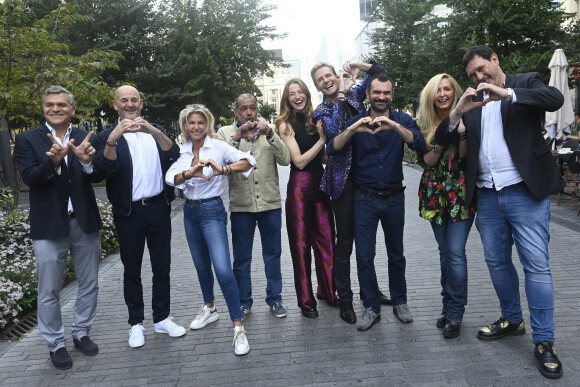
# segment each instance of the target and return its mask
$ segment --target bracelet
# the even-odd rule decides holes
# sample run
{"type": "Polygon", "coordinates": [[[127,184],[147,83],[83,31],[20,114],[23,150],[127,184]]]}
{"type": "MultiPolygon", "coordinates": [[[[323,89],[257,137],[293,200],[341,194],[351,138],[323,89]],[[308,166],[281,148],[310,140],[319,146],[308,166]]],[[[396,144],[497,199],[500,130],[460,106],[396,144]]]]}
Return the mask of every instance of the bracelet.
{"type": "Polygon", "coordinates": [[[111,147],[116,147],[117,145],[116,141],[114,144],[112,144],[107,141],[106,140],[106,145],[110,146],[111,147]]]}
{"type": "Polygon", "coordinates": [[[222,168],[222,175],[226,175],[225,176],[232,174],[231,166],[227,165],[223,165],[222,168]]]}
{"type": "Polygon", "coordinates": [[[436,144],[433,149],[433,152],[438,154],[442,152],[442,151],[437,144],[436,144]]]}
{"type": "Polygon", "coordinates": [[[186,175],[186,170],[183,170],[181,174],[185,182],[187,180],[186,175]]]}
{"type": "Polygon", "coordinates": [[[458,139],[461,140],[466,140],[467,138],[467,132],[462,132],[464,133],[459,133],[458,135],[458,139]]]}

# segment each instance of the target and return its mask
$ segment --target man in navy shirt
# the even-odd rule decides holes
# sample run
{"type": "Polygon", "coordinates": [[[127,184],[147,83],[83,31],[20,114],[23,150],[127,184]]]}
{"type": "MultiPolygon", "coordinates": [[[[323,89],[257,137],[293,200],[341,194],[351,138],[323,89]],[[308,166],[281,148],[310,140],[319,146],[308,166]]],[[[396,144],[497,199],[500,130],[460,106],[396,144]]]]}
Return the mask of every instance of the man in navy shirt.
{"type": "Polygon", "coordinates": [[[377,227],[380,219],[384,233],[388,259],[389,288],[393,304],[393,312],[404,323],[412,323],[412,316],[407,306],[405,271],[406,262],[403,252],[404,207],[404,193],[402,163],[405,142],[412,150],[424,150],[425,142],[414,120],[408,114],[390,110],[390,104],[394,94],[392,78],[385,74],[376,74],[369,81],[366,94],[371,106],[369,110],[364,112],[348,121],[346,130],[329,141],[327,145],[327,154],[333,155],[351,143],[353,148],[353,169],[356,188],[355,195],[355,220],[354,229],[358,275],[364,302],[365,310],[358,322],[357,329],[361,331],[367,330],[380,320],[381,303],[374,262],[377,227]]]}

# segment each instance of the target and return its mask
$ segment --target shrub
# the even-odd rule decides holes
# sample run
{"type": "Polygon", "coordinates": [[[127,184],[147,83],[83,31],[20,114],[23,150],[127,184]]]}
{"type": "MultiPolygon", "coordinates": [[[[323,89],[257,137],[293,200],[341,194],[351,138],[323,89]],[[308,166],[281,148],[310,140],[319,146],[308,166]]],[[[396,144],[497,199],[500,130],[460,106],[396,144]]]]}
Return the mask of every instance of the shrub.
{"type": "MultiPolygon", "coordinates": [[[[7,189],[0,189],[0,329],[4,327],[11,322],[17,322],[17,316],[23,309],[33,307],[37,297],[37,279],[35,271],[35,258],[31,239],[29,237],[29,214],[27,210],[12,209],[7,200],[10,200],[11,194],[7,189]]],[[[113,221],[111,205],[97,201],[103,222],[103,228],[100,233],[101,237],[102,258],[117,249],[118,243],[113,221]]],[[[69,279],[67,283],[74,278],[74,269],[69,255],[65,277],[69,279]]]]}

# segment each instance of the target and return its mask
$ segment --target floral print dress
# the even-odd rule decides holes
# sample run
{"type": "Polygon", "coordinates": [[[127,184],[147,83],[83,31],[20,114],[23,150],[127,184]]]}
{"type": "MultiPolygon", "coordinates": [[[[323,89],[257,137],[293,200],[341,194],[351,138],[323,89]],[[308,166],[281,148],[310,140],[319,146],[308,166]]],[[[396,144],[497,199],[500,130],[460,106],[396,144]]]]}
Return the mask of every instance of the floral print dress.
{"type": "Polygon", "coordinates": [[[441,225],[446,212],[451,221],[455,222],[473,217],[476,211],[475,206],[465,202],[466,189],[465,184],[466,157],[461,158],[457,149],[451,158],[448,151],[443,152],[438,162],[435,166],[429,166],[423,160],[424,152],[418,152],[419,160],[419,165],[424,169],[419,186],[419,209],[421,217],[437,224],[441,225]]]}

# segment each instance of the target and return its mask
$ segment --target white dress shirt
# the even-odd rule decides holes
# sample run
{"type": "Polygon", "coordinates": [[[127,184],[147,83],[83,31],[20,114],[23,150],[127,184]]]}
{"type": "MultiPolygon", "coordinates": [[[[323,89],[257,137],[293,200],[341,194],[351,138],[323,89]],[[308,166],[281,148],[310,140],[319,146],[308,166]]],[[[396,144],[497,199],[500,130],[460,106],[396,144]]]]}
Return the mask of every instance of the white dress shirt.
{"type": "MultiPolygon", "coordinates": [[[[522,179],[513,161],[504,137],[504,132],[501,111],[501,101],[491,101],[482,107],[481,130],[481,144],[479,154],[479,170],[476,183],[479,188],[494,188],[498,191],[505,187],[521,182],[522,179]]],[[[511,104],[517,101],[516,97],[514,92],[511,104]]],[[[487,93],[484,93],[484,100],[488,97],[487,93]]]]}
{"type": "Polygon", "coordinates": [[[163,191],[163,177],[160,159],[156,141],[151,134],[139,132],[134,133],[124,133],[123,135],[128,144],[132,162],[133,177],[132,184],[132,201],[136,201],[153,197],[159,194],[163,191]]]}
{"type": "MultiPolygon", "coordinates": [[[[185,170],[189,170],[194,156],[193,153],[192,142],[188,141],[180,148],[180,157],[169,169],[166,174],[165,179],[166,183],[170,185],[184,190],[184,194],[186,198],[196,200],[205,199],[219,196],[224,193],[223,184],[223,175],[214,176],[211,180],[208,181],[202,178],[191,178],[184,183],[179,185],[175,185],[174,180],[176,175],[180,174],[185,170]]],[[[199,149],[199,156],[200,160],[207,160],[212,159],[219,165],[231,164],[243,159],[248,160],[253,168],[256,164],[256,159],[249,153],[240,151],[225,142],[206,136],[203,146],[199,149]]],[[[212,167],[205,167],[202,172],[207,176],[212,174],[212,167]]],[[[241,173],[247,177],[251,173],[252,169],[241,173]]]]}

